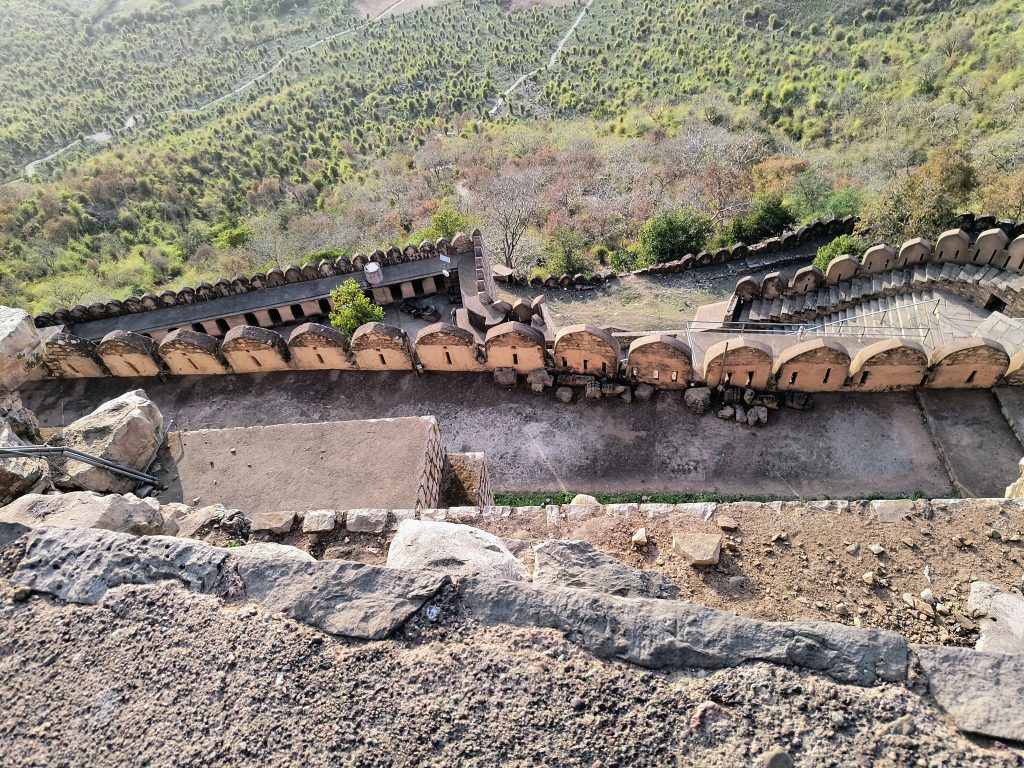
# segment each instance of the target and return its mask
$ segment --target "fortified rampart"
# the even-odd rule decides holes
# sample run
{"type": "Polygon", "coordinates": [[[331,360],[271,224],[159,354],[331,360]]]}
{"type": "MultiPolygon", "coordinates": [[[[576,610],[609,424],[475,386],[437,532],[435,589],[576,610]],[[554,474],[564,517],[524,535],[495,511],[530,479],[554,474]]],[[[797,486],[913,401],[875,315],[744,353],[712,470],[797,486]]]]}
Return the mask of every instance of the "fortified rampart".
{"type": "MultiPolygon", "coordinates": [[[[665,333],[630,333],[586,325],[555,328],[543,297],[511,303],[495,300],[487,256],[480,231],[416,248],[286,270],[297,283],[256,288],[261,276],[217,284],[229,294],[218,300],[205,289],[179,291],[173,307],[142,309],[132,300],[59,311],[35,319],[42,330],[42,364],[35,375],[71,378],[110,376],[208,375],[296,370],[384,370],[453,373],[496,371],[501,382],[509,385],[524,375],[538,392],[560,375],[569,386],[597,382],[589,396],[620,394],[628,384],[672,391],[702,384],[811,392],[900,390],[918,387],[971,388],[1024,383],[1024,350],[983,334],[930,344],[892,332],[864,333],[767,333],[756,321],[793,322],[868,298],[912,290],[921,285],[936,286],[987,309],[1024,317],[1024,235],[1008,238],[1020,225],[1002,222],[972,239],[962,228],[946,232],[935,241],[909,240],[899,250],[883,245],[871,248],[859,259],[844,255],[832,261],[825,274],[808,265],[789,277],[774,272],[759,282],[743,277],[720,325],[665,333]],[[169,312],[206,304],[210,315],[233,310],[238,298],[262,306],[282,300],[274,291],[301,285],[307,272],[310,291],[320,292],[373,261],[392,268],[428,262],[440,253],[456,276],[446,287],[459,292],[462,305],[448,322],[437,322],[414,333],[389,323],[364,324],[349,338],[332,327],[292,312],[284,333],[251,321],[248,313],[217,318],[215,333],[204,332],[206,321],[175,328],[168,326],[169,312]],[[110,327],[99,340],[76,333],[130,322],[149,314],[152,332],[110,327]],[[60,316],[83,321],[68,327],[51,327],[60,316]],[[88,320],[101,312],[112,316],[88,320]],[[323,272],[342,271],[325,279],[323,272]]],[[[403,296],[405,271],[390,272],[388,296],[403,296]]],[[[272,326],[284,317],[264,313],[272,326]]],[[[848,219],[818,228],[847,226],[848,219]]],[[[971,227],[986,219],[972,216],[971,227]]],[[[807,233],[788,233],[798,240],[807,233]]]]}

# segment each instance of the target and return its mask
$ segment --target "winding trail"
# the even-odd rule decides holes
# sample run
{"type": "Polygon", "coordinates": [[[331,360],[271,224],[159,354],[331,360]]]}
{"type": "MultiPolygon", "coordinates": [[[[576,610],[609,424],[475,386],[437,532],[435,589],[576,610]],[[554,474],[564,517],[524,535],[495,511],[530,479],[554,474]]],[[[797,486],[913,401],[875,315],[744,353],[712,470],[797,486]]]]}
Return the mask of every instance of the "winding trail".
{"type": "MultiPolygon", "coordinates": [[[[312,43],[290,50],[268,69],[225,94],[195,107],[180,107],[163,110],[157,113],[161,115],[202,112],[226,100],[239,96],[280,69],[289,57],[307,51],[311,51],[333,40],[359,31],[383,19],[410,0],[396,0],[377,15],[362,23],[319,39],[312,43]]],[[[32,161],[26,164],[24,171],[26,177],[30,178],[35,174],[37,166],[53,160],[83,143],[83,140],[76,140],[44,157],[32,161]]],[[[86,140],[98,143],[105,143],[113,138],[108,131],[100,131],[86,137],[86,140]]],[[[122,130],[134,127],[141,115],[130,115],[126,120],[122,130]]],[[[9,180],[5,186],[12,183],[17,180],[9,180]]]]}
{"type": "Polygon", "coordinates": [[[501,92],[493,107],[487,113],[492,116],[499,112],[505,104],[508,97],[526,81],[542,71],[554,66],[565,46],[571,38],[593,4],[595,0],[588,0],[552,53],[548,64],[534,69],[516,79],[508,88],[501,92]]]}

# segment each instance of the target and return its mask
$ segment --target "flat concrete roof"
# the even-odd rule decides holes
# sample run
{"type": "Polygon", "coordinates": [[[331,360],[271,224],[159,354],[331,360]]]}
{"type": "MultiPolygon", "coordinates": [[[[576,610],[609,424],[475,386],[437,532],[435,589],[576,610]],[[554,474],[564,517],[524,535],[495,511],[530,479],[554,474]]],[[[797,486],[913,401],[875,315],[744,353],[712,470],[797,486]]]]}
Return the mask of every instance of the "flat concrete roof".
{"type": "Polygon", "coordinates": [[[416,504],[420,481],[426,466],[428,439],[437,422],[433,416],[351,421],[336,421],[176,432],[169,436],[171,462],[165,462],[157,476],[169,489],[159,495],[161,502],[182,502],[196,507],[217,503],[242,510],[247,515],[257,512],[320,509],[387,508],[412,509],[416,504]]]}

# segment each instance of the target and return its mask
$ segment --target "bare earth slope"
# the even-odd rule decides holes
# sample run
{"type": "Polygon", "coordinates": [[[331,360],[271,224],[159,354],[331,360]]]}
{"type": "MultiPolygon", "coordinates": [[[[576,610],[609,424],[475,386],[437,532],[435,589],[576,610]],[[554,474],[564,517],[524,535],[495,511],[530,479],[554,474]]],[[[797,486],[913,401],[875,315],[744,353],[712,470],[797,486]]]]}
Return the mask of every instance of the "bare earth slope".
{"type": "Polygon", "coordinates": [[[889,683],[869,688],[840,685],[825,677],[759,663],[725,671],[664,674],[594,658],[549,631],[481,628],[447,607],[436,626],[416,617],[395,639],[366,644],[342,641],[257,607],[225,608],[219,600],[165,587],[119,587],[96,606],[65,605],[40,596],[12,604],[6,582],[0,585],[0,686],[0,761],[3,765],[122,766],[155,765],[315,766],[342,765],[751,765],[770,748],[783,747],[798,765],[951,766],[1020,764],[1018,756],[1003,745],[970,743],[929,703],[908,687],[889,683]]]}

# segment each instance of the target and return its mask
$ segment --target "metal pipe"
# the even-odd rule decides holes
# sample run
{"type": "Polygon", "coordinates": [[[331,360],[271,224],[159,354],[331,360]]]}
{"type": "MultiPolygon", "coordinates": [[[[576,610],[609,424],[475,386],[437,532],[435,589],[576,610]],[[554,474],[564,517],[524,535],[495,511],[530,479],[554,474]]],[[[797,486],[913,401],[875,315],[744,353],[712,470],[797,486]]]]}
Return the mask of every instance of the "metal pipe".
{"type": "Polygon", "coordinates": [[[139,472],[110,461],[97,457],[92,456],[70,448],[49,446],[19,446],[17,447],[0,447],[0,456],[7,455],[14,455],[27,457],[59,455],[72,458],[94,466],[100,467],[121,475],[144,482],[155,484],[157,480],[154,476],[139,472]]]}

